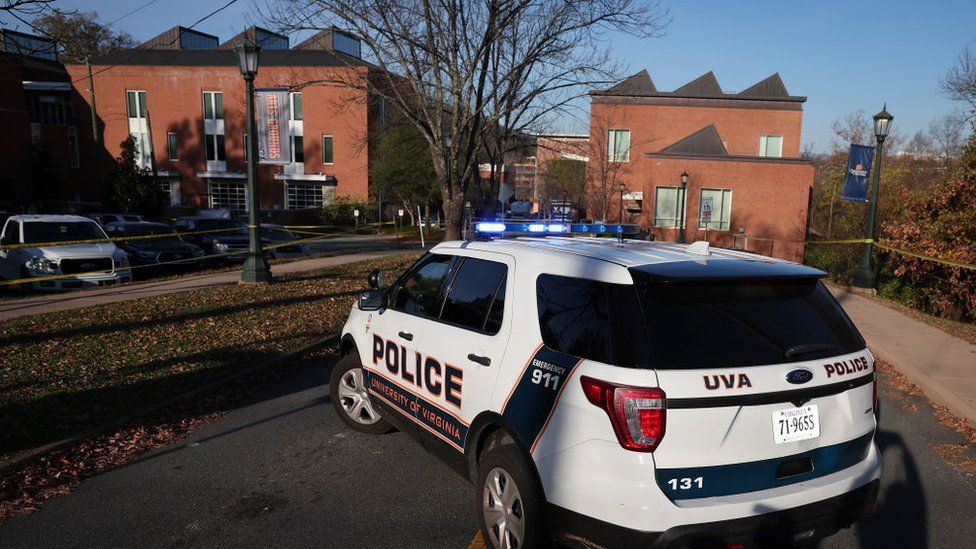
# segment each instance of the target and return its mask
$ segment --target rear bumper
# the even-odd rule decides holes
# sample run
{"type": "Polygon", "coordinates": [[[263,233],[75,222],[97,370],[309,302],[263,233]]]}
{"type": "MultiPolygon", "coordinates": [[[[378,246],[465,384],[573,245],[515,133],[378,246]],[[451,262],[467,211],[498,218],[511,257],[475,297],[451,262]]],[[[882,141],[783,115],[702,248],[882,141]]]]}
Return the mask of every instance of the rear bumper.
{"type": "Polygon", "coordinates": [[[745,547],[781,547],[822,539],[852,524],[860,517],[872,509],[877,497],[880,480],[875,479],[849,492],[817,502],[789,509],[736,519],[673,527],[663,532],[633,530],[586,516],[552,504],[548,506],[547,523],[555,538],[564,544],[573,547],[614,547],[631,548],[697,547],[706,548],[740,544],[745,547]]]}

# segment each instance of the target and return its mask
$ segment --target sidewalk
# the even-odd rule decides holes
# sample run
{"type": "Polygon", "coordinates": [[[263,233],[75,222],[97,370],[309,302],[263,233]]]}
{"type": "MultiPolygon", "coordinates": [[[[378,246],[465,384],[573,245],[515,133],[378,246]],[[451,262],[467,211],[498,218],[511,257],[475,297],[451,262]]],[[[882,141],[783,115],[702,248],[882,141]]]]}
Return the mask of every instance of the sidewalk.
{"type": "Polygon", "coordinates": [[[829,288],[855,323],[867,342],[870,351],[877,357],[888,363],[920,387],[931,400],[946,407],[954,414],[976,424],[976,347],[927,324],[910,318],[870,299],[856,295],[836,285],[828,284],[829,288]]]}
{"type": "MultiPolygon", "coordinates": [[[[148,297],[204,288],[239,283],[241,275],[240,269],[223,272],[142,283],[138,283],[60,294],[33,295],[23,299],[0,301],[0,321],[36,314],[77,309],[96,305],[126,301],[148,297]]],[[[313,270],[413,251],[406,249],[386,249],[307,259],[272,265],[272,273],[278,275],[313,270]]]]}

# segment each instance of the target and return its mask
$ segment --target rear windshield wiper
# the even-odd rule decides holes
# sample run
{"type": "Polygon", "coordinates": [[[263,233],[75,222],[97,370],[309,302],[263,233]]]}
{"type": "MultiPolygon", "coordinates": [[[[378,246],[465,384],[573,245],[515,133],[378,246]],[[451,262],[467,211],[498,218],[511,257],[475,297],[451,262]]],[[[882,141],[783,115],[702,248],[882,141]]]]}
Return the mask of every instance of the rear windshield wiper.
{"type": "Polygon", "coordinates": [[[810,343],[791,346],[784,351],[784,356],[791,359],[795,357],[807,354],[831,350],[835,350],[836,346],[828,343],[810,343]]]}

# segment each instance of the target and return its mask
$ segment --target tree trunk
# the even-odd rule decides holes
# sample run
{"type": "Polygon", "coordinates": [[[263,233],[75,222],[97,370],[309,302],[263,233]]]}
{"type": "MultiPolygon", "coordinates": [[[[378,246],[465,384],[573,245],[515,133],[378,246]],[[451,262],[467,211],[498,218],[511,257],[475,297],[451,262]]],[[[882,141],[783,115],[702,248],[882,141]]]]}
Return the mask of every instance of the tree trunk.
{"type": "Polygon", "coordinates": [[[443,207],[445,215],[445,241],[458,240],[462,240],[462,230],[464,219],[464,196],[456,192],[453,197],[448,197],[445,192],[443,203],[443,207]]]}

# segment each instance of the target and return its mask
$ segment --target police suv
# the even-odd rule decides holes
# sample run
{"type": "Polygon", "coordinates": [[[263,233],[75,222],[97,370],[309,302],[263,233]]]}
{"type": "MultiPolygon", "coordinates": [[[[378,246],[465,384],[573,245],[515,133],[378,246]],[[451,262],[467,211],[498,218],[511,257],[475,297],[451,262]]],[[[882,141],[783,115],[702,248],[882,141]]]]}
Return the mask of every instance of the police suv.
{"type": "MultiPolygon", "coordinates": [[[[341,419],[357,432],[382,433],[397,428],[411,435],[474,483],[477,510],[485,543],[496,548],[540,547],[553,543],[584,547],[731,547],[808,545],[847,526],[874,507],[882,460],[875,442],[877,395],[874,361],[858,331],[822,283],[823,272],[793,263],[737,251],[710,249],[706,241],[687,245],[602,238],[570,238],[564,232],[594,232],[594,226],[532,224],[546,235],[439,244],[385,289],[376,270],[343,328],[340,359],[331,377],[331,399],[341,419]]],[[[504,232],[512,227],[485,222],[482,232],[504,232]]],[[[625,227],[599,227],[610,233],[625,227]]]]}

